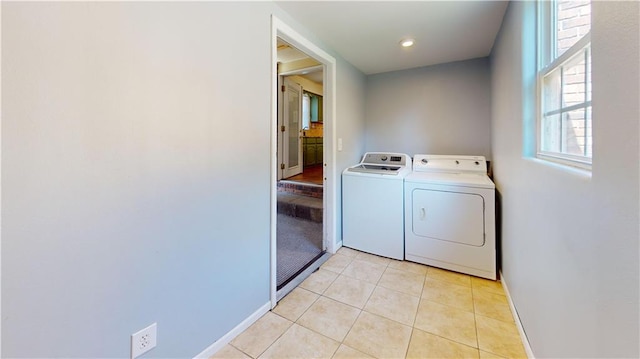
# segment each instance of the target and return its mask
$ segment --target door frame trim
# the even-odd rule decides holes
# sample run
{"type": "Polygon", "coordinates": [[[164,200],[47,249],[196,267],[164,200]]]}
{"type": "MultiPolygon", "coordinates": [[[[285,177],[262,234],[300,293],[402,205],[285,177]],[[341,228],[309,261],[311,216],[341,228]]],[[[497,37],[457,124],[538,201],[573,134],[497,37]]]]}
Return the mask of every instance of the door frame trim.
{"type": "Polygon", "coordinates": [[[276,293],[277,247],[276,231],[277,215],[277,129],[278,123],[277,105],[278,91],[277,54],[277,38],[279,37],[320,62],[324,66],[323,81],[324,114],[323,119],[324,137],[323,156],[325,177],[323,194],[324,242],[327,252],[334,253],[337,247],[336,240],[337,219],[336,214],[337,199],[336,182],[336,154],[335,150],[336,136],[336,63],[335,58],[307,39],[274,15],[272,15],[271,20],[271,134],[271,171],[270,190],[271,194],[270,257],[270,297],[272,309],[277,303],[276,293]]]}

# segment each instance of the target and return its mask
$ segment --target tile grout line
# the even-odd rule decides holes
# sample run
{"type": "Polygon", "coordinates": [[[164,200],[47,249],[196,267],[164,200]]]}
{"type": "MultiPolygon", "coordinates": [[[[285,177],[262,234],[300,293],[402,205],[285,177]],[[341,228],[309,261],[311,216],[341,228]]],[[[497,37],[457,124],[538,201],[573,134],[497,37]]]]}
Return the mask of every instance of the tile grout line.
{"type": "Polygon", "coordinates": [[[295,323],[295,322],[292,321],[277,314],[272,312],[273,314],[278,316],[292,323],[289,325],[287,329],[282,332],[270,345],[259,354],[255,357],[250,356],[255,359],[257,359],[266,352],[286,333],[292,328],[295,323]]]}
{"type": "MultiPolygon", "coordinates": [[[[323,334],[313,329],[298,323],[298,320],[303,317],[305,313],[307,313],[314,304],[318,302],[321,297],[326,299],[335,301],[343,304],[348,305],[348,304],[337,301],[331,298],[327,297],[323,294],[337,279],[342,274],[338,274],[324,290],[319,294],[307,289],[306,290],[312,293],[318,294],[318,296],[309,307],[305,309],[305,311],[298,317],[294,323],[304,328],[324,337],[339,343],[338,346],[334,352],[332,353],[331,358],[335,355],[337,351],[343,343],[346,336],[340,341],[338,341],[323,334]]],[[[348,331],[347,334],[348,336],[348,331]]]]}
{"type": "MultiPolygon", "coordinates": [[[[389,268],[391,268],[390,265],[391,261],[387,261],[385,265],[375,263],[361,259],[361,261],[376,265],[384,266],[384,270],[382,272],[380,276],[375,283],[371,283],[375,286],[369,295],[366,300],[356,319],[343,339],[344,340],[340,343],[344,345],[344,341],[349,335],[352,332],[353,328],[364,312],[376,316],[380,318],[386,319],[399,324],[409,327],[411,331],[409,337],[409,342],[406,348],[404,357],[406,357],[411,340],[411,338],[413,331],[413,326],[407,326],[406,324],[398,322],[396,320],[375,314],[370,312],[365,309],[370,300],[377,288],[381,288],[393,291],[393,292],[402,293],[379,285],[382,278],[389,268]]],[[[359,258],[356,256],[351,263],[359,258]]],[[[364,354],[371,355],[366,353],[364,354]]],[[[361,350],[355,349],[359,351],[361,350]]],[[[414,320],[415,323],[415,317],[414,320]]]]}
{"type": "MultiPolygon", "coordinates": [[[[426,283],[426,282],[429,269],[427,266],[424,276],[425,277],[423,281],[422,287],[418,299],[418,304],[414,318],[412,326],[412,328],[415,328],[415,323],[416,323],[419,310],[421,302],[422,302],[426,283]]],[[[413,330],[412,333],[413,335],[413,330]]]]}
{"type": "MultiPolygon", "coordinates": [[[[294,322],[295,323],[297,324],[298,320],[317,302],[322,295],[320,294],[315,293],[311,291],[307,290],[308,291],[311,293],[319,295],[318,296],[318,297],[314,299],[312,303],[298,316],[294,322]]],[[[304,289],[303,287],[302,289],[304,289]]]]}
{"type": "MultiPolygon", "coordinates": [[[[474,307],[474,314],[485,318],[491,319],[505,323],[510,324],[515,322],[513,319],[509,320],[505,320],[491,316],[480,313],[476,313],[475,310],[475,299],[473,303],[474,307]]],[[[483,292],[488,293],[494,295],[501,295],[501,294],[488,291],[480,289],[478,289],[478,293],[483,292]]],[[[508,303],[503,304],[510,310],[508,303]]],[[[472,296],[475,298],[474,292],[472,290],[472,296]]]]}
{"type": "MultiPolygon", "coordinates": [[[[458,341],[458,340],[443,336],[440,334],[431,332],[431,331],[421,329],[414,326],[413,328],[417,329],[424,332],[457,344],[463,345],[470,348],[476,349],[480,349],[481,348],[469,346],[469,344],[458,341]]],[[[427,299],[421,299],[428,302],[437,304],[445,306],[450,308],[457,309],[462,311],[463,310],[452,306],[441,303],[435,302],[431,300],[427,299]]],[[[475,324],[475,313],[464,311],[463,312],[471,314],[473,314],[474,326],[475,324]]],[[[478,344],[477,341],[477,324],[476,327],[476,345],[478,344]]],[[[488,352],[494,354],[496,353],[488,352]]],[[[488,318],[491,319],[493,318],[488,318]]]]}
{"type": "MultiPolygon", "coordinates": [[[[327,336],[326,335],[304,325],[298,323],[298,321],[313,305],[314,304],[322,297],[328,300],[334,301],[351,307],[359,310],[361,311],[363,310],[345,303],[343,303],[334,299],[327,297],[323,295],[319,295],[314,301],[297,319],[294,323],[297,324],[302,327],[322,336],[331,340],[335,341],[339,343],[338,347],[343,343],[344,339],[344,338],[340,341],[338,341],[334,339],[327,336]]],[[[332,356],[336,354],[334,352],[332,356]]],[[[346,339],[346,334],[345,337],[346,339]]]]}
{"type": "MultiPolygon", "coordinates": [[[[343,342],[348,336],[351,332],[355,324],[360,317],[364,311],[364,308],[360,308],[333,298],[323,295],[328,289],[339,277],[344,275],[345,277],[357,280],[359,279],[350,277],[350,276],[343,274],[344,270],[358,257],[356,256],[352,257],[344,256],[350,259],[349,263],[344,267],[340,273],[337,273],[329,270],[329,271],[338,275],[334,278],[331,282],[322,292],[319,296],[314,302],[315,303],[322,297],[328,300],[336,302],[350,307],[358,310],[359,311],[358,315],[343,338],[339,341],[336,340],[316,331],[313,329],[297,323],[298,320],[310,309],[313,304],[307,308],[303,314],[294,322],[304,328],[337,342],[338,342],[338,346],[334,352],[333,351],[332,358],[336,354],[341,345],[347,345],[343,342]]],[[[368,301],[371,295],[371,293],[365,302],[364,307],[368,301]]],[[[369,283],[364,281],[362,282],[369,283]]]]}
{"type": "MultiPolygon", "coordinates": [[[[470,286],[465,286],[455,283],[451,281],[441,280],[434,278],[430,279],[434,280],[471,289],[472,300],[473,308],[472,312],[474,319],[474,328],[476,332],[476,347],[469,346],[468,344],[460,342],[451,338],[445,337],[439,334],[428,331],[423,332],[436,336],[445,340],[477,350],[479,355],[480,348],[479,347],[477,331],[477,326],[475,318],[475,305],[473,302],[473,292],[471,286],[471,280],[470,282],[470,286]]],[[[445,306],[465,312],[469,313],[469,312],[453,306],[447,304],[434,301],[427,298],[422,298],[422,294],[424,294],[424,285],[423,290],[420,299],[421,303],[424,299],[424,301],[433,303],[445,306]]],[[[427,272],[425,276],[425,286],[428,279],[429,279],[428,274],[431,267],[427,265],[427,272]]],[[[415,320],[414,322],[414,329],[422,330],[415,327],[415,320]]],[[[415,319],[417,321],[417,314],[415,319]]]]}
{"type": "MultiPolygon", "coordinates": [[[[491,319],[510,324],[507,322],[505,322],[498,319],[493,318],[476,313],[475,306],[476,308],[475,300],[473,300],[474,314],[474,321],[476,328],[476,333],[478,349],[479,353],[480,351],[481,350],[490,353],[499,357],[504,357],[501,355],[493,352],[493,351],[486,349],[481,349],[479,343],[479,331],[477,323],[477,317],[481,317],[491,319]]],[[[472,282],[472,299],[476,299],[475,298],[473,287],[473,280],[472,282]]],[[[479,289],[478,287],[478,291],[482,291],[479,289]]]]}
{"type": "Polygon", "coordinates": [[[413,335],[414,331],[416,328],[412,326],[409,338],[409,342],[405,351],[404,358],[407,358],[409,351],[410,346],[411,348],[411,344],[413,340],[413,335]]]}
{"type": "Polygon", "coordinates": [[[235,346],[230,342],[229,341],[228,345],[232,346],[232,347],[249,357],[255,359],[254,357],[249,354],[245,352],[239,348],[235,346]]]}
{"type": "MultiPolygon", "coordinates": [[[[274,345],[288,331],[296,324],[321,336],[332,340],[338,344],[338,348],[332,353],[333,357],[341,345],[345,345],[343,340],[351,333],[356,322],[362,316],[362,312],[367,311],[364,309],[371,298],[376,288],[383,288],[395,292],[404,294],[418,299],[418,305],[411,325],[407,325],[403,323],[399,322],[394,319],[368,312],[367,313],[380,317],[410,328],[409,341],[405,350],[405,358],[409,349],[415,329],[415,324],[420,302],[423,298],[424,290],[426,285],[426,281],[429,279],[428,274],[429,268],[427,267],[424,275],[419,274],[423,277],[420,290],[420,295],[415,297],[406,293],[383,287],[379,285],[383,275],[389,267],[390,268],[400,271],[400,269],[391,267],[391,261],[389,261],[384,265],[385,269],[381,275],[377,280],[376,283],[372,283],[374,287],[371,293],[368,295],[366,300],[362,309],[340,301],[336,301],[338,302],[359,310],[358,316],[341,341],[338,341],[314,330],[298,323],[298,322],[322,296],[323,297],[329,300],[335,300],[335,299],[327,297],[324,294],[333,283],[337,280],[339,276],[343,275],[352,278],[344,273],[347,267],[354,262],[358,257],[350,257],[349,263],[338,273],[328,270],[336,275],[323,290],[319,293],[312,291],[312,290],[300,287],[301,289],[317,295],[317,296],[307,308],[293,321],[290,320],[277,313],[273,313],[293,323],[263,351],[258,356],[262,355],[274,345]]],[[[447,338],[441,337],[445,340],[457,343],[465,346],[469,346],[447,338]]],[[[245,354],[248,354],[232,345],[230,345],[234,348],[245,354]]],[[[368,261],[368,263],[382,266],[381,264],[368,261]]],[[[356,277],[352,279],[359,280],[356,277]]],[[[409,271],[414,274],[418,273],[409,271]]],[[[476,327],[476,334],[477,332],[477,325],[476,327]]],[[[366,283],[368,281],[362,281],[366,283]]],[[[473,291],[472,293],[472,299],[473,297],[473,291]]],[[[474,324],[475,322],[475,316],[474,318],[474,324]]]]}
{"type": "Polygon", "coordinates": [[[473,286],[473,281],[471,281],[471,292],[472,302],[473,314],[474,326],[476,337],[476,346],[478,350],[478,355],[480,355],[479,333],[476,315],[476,306],[474,293],[473,286]]]}
{"type": "MultiPolygon", "coordinates": [[[[434,278],[429,276],[431,267],[427,265],[422,281],[419,295],[415,296],[410,294],[380,285],[381,280],[389,268],[403,272],[421,275],[421,274],[409,270],[391,267],[393,260],[387,260],[385,264],[368,260],[367,256],[359,255],[364,252],[355,251],[359,253],[353,256],[340,255],[348,259],[346,265],[338,272],[326,269],[324,269],[336,275],[320,293],[305,288],[301,288],[311,293],[317,294],[318,296],[289,327],[264,351],[260,355],[270,348],[295,324],[327,338],[324,334],[317,332],[298,323],[298,322],[320,298],[320,297],[346,305],[359,311],[354,322],[353,322],[340,342],[331,338],[328,338],[338,343],[338,348],[333,352],[332,357],[336,354],[341,345],[347,345],[343,342],[353,331],[354,326],[362,316],[364,312],[393,322],[410,328],[409,341],[405,350],[405,359],[408,354],[412,341],[415,330],[420,328],[415,327],[420,306],[423,300],[429,302],[445,306],[466,312],[466,311],[460,308],[427,299],[424,295],[425,290],[427,287],[427,280],[433,280],[446,283],[452,285],[469,288],[471,292],[472,310],[474,327],[476,336],[476,347],[474,348],[465,343],[461,343],[455,340],[428,331],[424,332],[444,340],[471,348],[476,349],[478,355],[480,355],[479,332],[477,321],[478,317],[493,319],[502,323],[511,324],[511,323],[489,316],[477,314],[476,298],[476,294],[485,293],[493,295],[505,295],[500,293],[495,292],[489,288],[485,290],[475,286],[472,278],[468,276],[469,280],[469,285],[465,285],[439,277],[434,278]],[[378,287],[387,290],[419,299],[418,300],[418,305],[414,313],[412,324],[408,325],[391,318],[364,310],[378,287]],[[336,282],[340,276],[363,282],[373,284],[373,289],[365,300],[362,308],[325,296],[326,291],[336,282]],[[363,262],[374,265],[378,265],[385,268],[374,283],[347,275],[345,271],[356,259],[363,262]]],[[[487,350],[486,352],[499,356],[499,355],[487,350]]]]}
{"type": "MultiPolygon", "coordinates": [[[[321,265],[321,267],[313,273],[312,274],[316,273],[320,270],[322,270],[336,275],[335,278],[333,278],[327,286],[327,287],[322,290],[322,293],[318,293],[312,290],[308,289],[306,290],[309,290],[313,292],[322,296],[323,296],[327,289],[333,284],[340,274],[334,272],[326,269],[324,269],[323,270],[321,265]]],[[[301,283],[302,285],[306,280],[301,283]]]]}
{"type": "Polygon", "coordinates": [[[422,287],[420,293],[418,297],[418,304],[416,307],[415,313],[411,327],[411,331],[409,339],[409,342],[405,351],[405,353],[404,357],[407,358],[414,336],[413,337],[414,332],[417,328],[415,326],[421,302],[422,302],[422,297],[424,293],[429,268],[427,267],[425,272],[423,281],[422,282],[422,287]]]}

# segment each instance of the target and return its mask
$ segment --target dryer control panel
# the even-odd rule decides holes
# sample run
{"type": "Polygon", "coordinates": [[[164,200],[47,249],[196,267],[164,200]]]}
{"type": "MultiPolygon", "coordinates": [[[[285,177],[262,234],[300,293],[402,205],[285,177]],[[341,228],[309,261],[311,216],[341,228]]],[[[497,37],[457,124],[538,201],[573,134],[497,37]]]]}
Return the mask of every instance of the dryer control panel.
{"type": "Polygon", "coordinates": [[[487,166],[485,158],[482,156],[461,156],[439,155],[415,155],[413,162],[413,171],[422,172],[435,172],[458,173],[470,173],[487,174],[487,166]]]}

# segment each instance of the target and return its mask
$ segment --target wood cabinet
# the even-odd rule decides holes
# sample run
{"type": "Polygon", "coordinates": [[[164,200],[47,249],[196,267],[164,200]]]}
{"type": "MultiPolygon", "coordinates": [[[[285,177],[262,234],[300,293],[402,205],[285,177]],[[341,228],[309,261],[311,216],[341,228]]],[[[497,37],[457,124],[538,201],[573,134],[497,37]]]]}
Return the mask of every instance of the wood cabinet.
{"type": "Polygon", "coordinates": [[[323,137],[303,137],[303,163],[305,167],[315,165],[321,165],[323,162],[323,137]]]}

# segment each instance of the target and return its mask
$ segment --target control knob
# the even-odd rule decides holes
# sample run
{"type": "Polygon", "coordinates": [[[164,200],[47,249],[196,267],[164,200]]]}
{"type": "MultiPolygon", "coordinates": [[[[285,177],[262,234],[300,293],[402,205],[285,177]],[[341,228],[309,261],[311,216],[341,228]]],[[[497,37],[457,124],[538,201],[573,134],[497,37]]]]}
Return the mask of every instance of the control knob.
{"type": "Polygon", "coordinates": [[[429,161],[425,158],[424,158],[420,161],[424,164],[427,164],[428,162],[429,161]]]}
{"type": "Polygon", "coordinates": [[[388,157],[386,155],[382,155],[380,159],[383,161],[387,161],[388,157]]]}

